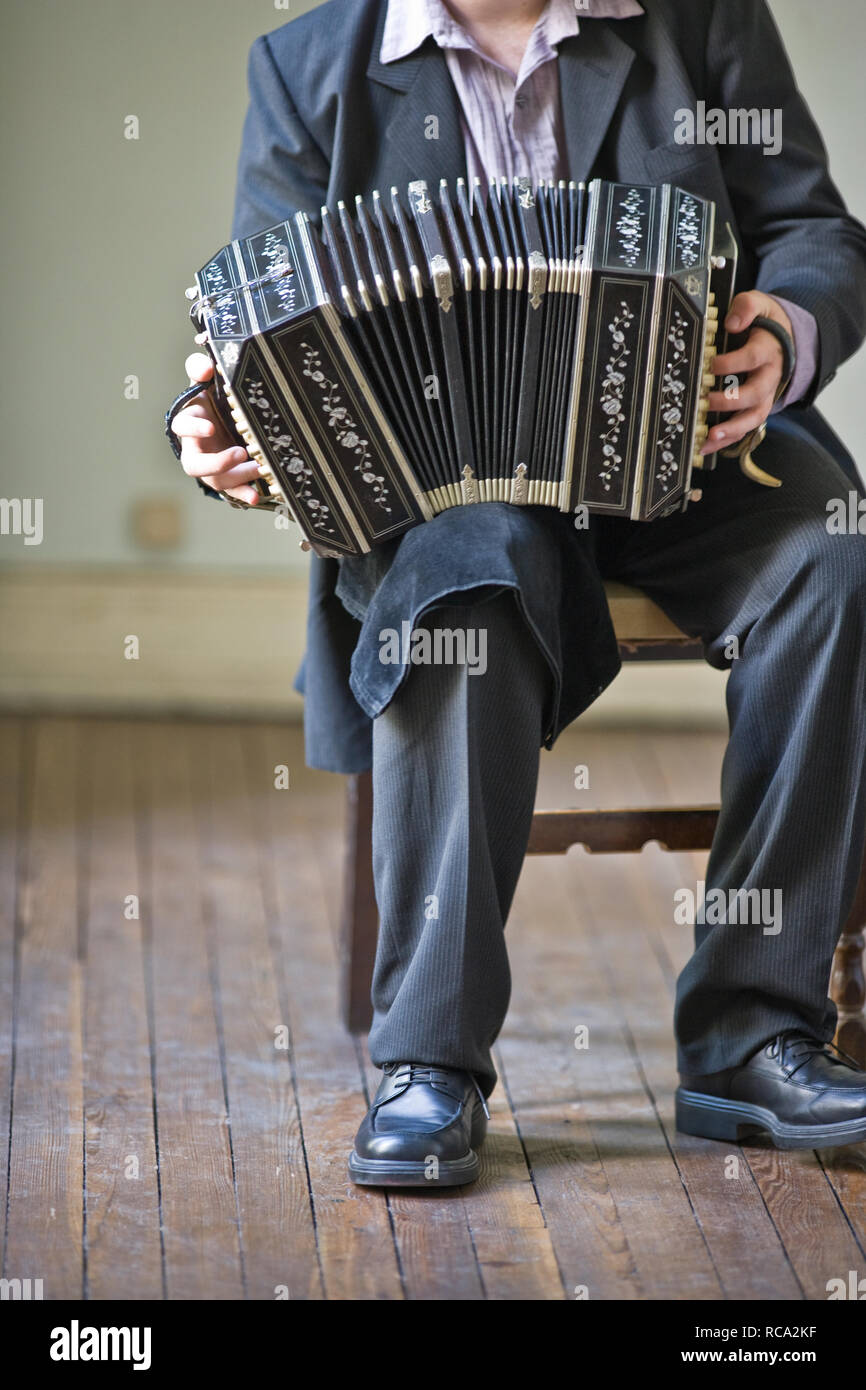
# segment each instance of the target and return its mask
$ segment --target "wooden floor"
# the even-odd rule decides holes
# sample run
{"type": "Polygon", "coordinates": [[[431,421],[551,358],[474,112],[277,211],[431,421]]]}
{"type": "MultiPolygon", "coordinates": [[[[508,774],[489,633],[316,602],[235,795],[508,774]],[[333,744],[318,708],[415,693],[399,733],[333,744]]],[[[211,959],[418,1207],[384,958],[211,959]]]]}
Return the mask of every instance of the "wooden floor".
{"type": "MultiPolygon", "coordinates": [[[[866,1148],[787,1155],[678,1137],[672,1119],[675,1078],[671,1015],[675,976],[690,952],[690,929],[673,925],[673,892],[699,880],[706,856],[669,856],[650,846],[641,856],[592,858],[583,852],[526,862],[508,932],[514,980],[511,1012],[496,1052],[500,1074],[481,1180],[470,1189],[385,1196],[347,1182],[345,1158],[378,1073],[336,1020],[334,937],[339,901],[342,780],[304,770],[299,732],[294,727],[8,719],[0,722],[2,849],[0,871],[0,1161],[6,1204],[3,1276],[43,1279],[45,1298],[563,1300],[587,1294],[594,1300],[826,1299],[827,1280],[866,1270],[866,1148]],[[279,764],[289,767],[289,790],[273,786],[279,764]],[[589,1048],[574,1047],[579,1027],[589,1027],[589,1048]]],[[[539,804],[589,806],[716,798],[722,740],[712,735],[583,734],[577,728],[544,758],[539,804]],[[573,790],[575,764],[589,765],[590,791],[573,790]]]]}

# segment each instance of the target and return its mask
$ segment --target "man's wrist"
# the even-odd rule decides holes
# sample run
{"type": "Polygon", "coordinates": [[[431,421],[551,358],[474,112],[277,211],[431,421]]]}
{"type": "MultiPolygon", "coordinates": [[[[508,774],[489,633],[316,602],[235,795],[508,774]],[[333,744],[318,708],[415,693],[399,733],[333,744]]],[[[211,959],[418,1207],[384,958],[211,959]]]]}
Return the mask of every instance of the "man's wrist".
{"type": "Polygon", "coordinates": [[[773,415],[805,397],[813,385],[817,374],[820,351],[819,331],[816,318],[808,311],[781,296],[767,295],[780,306],[790,320],[796,353],[796,364],[793,375],[784,393],[774,407],[773,415]]]}

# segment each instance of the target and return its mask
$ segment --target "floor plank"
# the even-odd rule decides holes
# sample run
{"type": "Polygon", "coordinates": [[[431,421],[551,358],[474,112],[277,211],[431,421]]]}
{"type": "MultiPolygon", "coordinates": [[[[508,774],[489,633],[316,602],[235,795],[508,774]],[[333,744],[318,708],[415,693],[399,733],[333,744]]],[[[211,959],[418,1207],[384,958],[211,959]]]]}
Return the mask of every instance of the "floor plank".
{"type": "Polygon", "coordinates": [[[189,734],[184,725],[142,726],[138,746],[148,866],[145,888],[148,917],[157,1123],[167,1298],[235,1300],[244,1294],[229,1121],[222,1073],[211,960],[202,908],[207,878],[201,862],[198,829],[202,808],[194,801],[189,734]]]}
{"type": "Polygon", "coordinates": [[[13,1040],[16,974],[15,939],[21,825],[27,806],[25,797],[24,722],[18,719],[2,718],[0,722],[0,1205],[0,1272],[4,1271],[4,1258],[8,1204],[7,1197],[13,1073],[13,1040]]]}
{"type": "Polygon", "coordinates": [[[148,1016],[140,873],[137,851],[131,728],[127,725],[90,723],[82,727],[83,844],[84,984],[84,1087],[87,1245],[86,1294],[95,1299],[149,1300],[164,1296],[149,1023],[148,1016]]]}
{"type": "Polygon", "coordinates": [[[319,1299],[323,1294],[289,1052],[291,1027],[279,1004],[256,839],[266,800],[261,788],[256,797],[247,786],[247,769],[242,736],[237,726],[201,725],[190,731],[194,786],[204,840],[203,860],[206,918],[212,938],[213,973],[237,1187],[247,1297],[258,1299],[319,1299]]]}
{"type": "Polygon", "coordinates": [[[9,1185],[9,1208],[4,1275],[10,1279],[42,1278],[44,1298],[82,1298],[84,1265],[82,1039],[82,965],[79,955],[77,805],[79,728],[72,720],[45,720],[34,726],[32,785],[19,899],[19,984],[16,1010],[9,1185]]]}

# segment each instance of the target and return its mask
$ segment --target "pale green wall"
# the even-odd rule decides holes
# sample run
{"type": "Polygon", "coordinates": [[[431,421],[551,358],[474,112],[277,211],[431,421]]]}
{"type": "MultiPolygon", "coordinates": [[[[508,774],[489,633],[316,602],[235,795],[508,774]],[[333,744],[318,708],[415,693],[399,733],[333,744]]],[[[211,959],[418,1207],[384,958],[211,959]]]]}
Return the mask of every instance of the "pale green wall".
{"type": "MultiPolygon", "coordinates": [[[[229,229],[236,162],[245,103],[245,59],[252,39],[290,17],[272,4],[219,0],[6,0],[0,91],[5,136],[2,149],[4,305],[2,494],[45,497],[45,542],[25,549],[20,538],[0,537],[0,560],[154,563],[129,541],[128,512],[131,501],[144,494],[177,495],[185,508],[187,539],[182,552],[165,563],[253,567],[306,565],[293,532],[276,532],[269,517],[243,514],[204,500],[176,468],[161,437],[161,411],[185,379],[181,363],[190,348],[183,291],[196,267],[225,240],[229,229]],[[142,394],[138,403],[123,399],[125,374],[139,374],[142,394]],[[141,121],[140,141],[123,139],[123,119],[133,112],[141,121]]],[[[857,215],[865,218],[863,53],[866,34],[863,0],[775,0],[773,6],[833,157],[835,174],[857,215]]],[[[855,445],[866,392],[866,354],[845,369],[823,399],[830,418],[849,444],[855,445]]],[[[293,0],[289,16],[311,7],[293,0]]]]}
{"type": "Polygon", "coordinates": [[[0,494],[45,497],[45,539],[41,547],[23,547],[20,538],[0,538],[0,557],[33,563],[63,561],[154,562],[130,542],[128,507],[138,495],[177,495],[186,509],[187,545],[173,560],[186,565],[307,566],[293,528],[277,532],[267,515],[247,515],[203,498],[175,463],[162,434],[161,413],[186,380],[182,362],[193,346],[183,293],[197,267],[228,238],[236,167],[246,99],[246,58],[252,39],[311,6],[293,0],[289,15],[260,0],[23,0],[5,1],[2,72],[5,307],[3,478],[0,494]],[[141,376],[141,400],[125,401],[122,382],[129,372],[141,376]],[[130,112],[140,117],[141,139],[125,140],[122,121],[130,112]]]}
{"type": "MultiPolygon", "coordinates": [[[[861,0],[770,0],[772,10],[785,40],[801,88],[820,127],[830,155],[831,171],[853,214],[866,222],[866,88],[862,60],[866,47],[866,4],[861,0]]],[[[821,408],[855,456],[862,475],[866,476],[863,420],[866,401],[866,348],[842,369],[837,378],[821,396],[821,408]]]]}

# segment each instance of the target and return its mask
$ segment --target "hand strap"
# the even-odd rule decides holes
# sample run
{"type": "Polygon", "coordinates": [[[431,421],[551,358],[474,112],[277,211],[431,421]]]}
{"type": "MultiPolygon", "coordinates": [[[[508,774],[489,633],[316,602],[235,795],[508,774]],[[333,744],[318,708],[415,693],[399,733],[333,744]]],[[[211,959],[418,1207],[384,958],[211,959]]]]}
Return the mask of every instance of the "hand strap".
{"type": "Polygon", "coordinates": [[[768,332],[777,339],[781,347],[783,355],[783,366],[781,383],[775,398],[777,402],[788,388],[793,378],[797,363],[797,354],[794,340],[782,324],[764,315],[757,315],[753,322],[752,329],[759,328],[768,332]]]}
{"type": "MultiPolygon", "coordinates": [[[[235,435],[239,446],[246,447],[243,439],[229,422],[220,406],[218,391],[214,389],[214,383],[193,383],[178,394],[167,410],[165,416],[165,433],[176,459],[180,462],[182,458],[182,444],[172,428],[175,417],[198,395],[210,391],[217,410],[230,432],[235,435]]],[[[196,483],[208,496],[220,498],[236,509],[279,511],[282,505],[279,500],[271,496],[256,479],[252,484],[259,493],[261,500],[254,507],[239,499],[229,496],[225,491],[213,489],[197,477],[196,483]]]]}
{"type": "MultiPolygon", "coordinates": [[[[782,485],[780,480],[767,473],[755,464],[752,455],[766,437],[766,421],[733,448],[723,451],[723,457],[735,457],[739,459],[742,473],[753,481],[769,487],[778,487],[782,485]]],[[[780,344],[783,355],[782,378],[773,403],[779,400],[788,388],[796,370],[797,358],[795,343],[791,335],[780,323],[764,315],[757,315],[753,321],[750,332],[757,328],[769,332],[780,344]]]]}
{"type": "Polygon", "coordinates": [[[178,394],[167,410],[165,416],[165,433],[177,460],[181,460],[182,444],[172,428],[173,422],[177,414],[184,408],[198,395],[206,390],[206,385],[199,383],[193,383],[178,394]]]}

